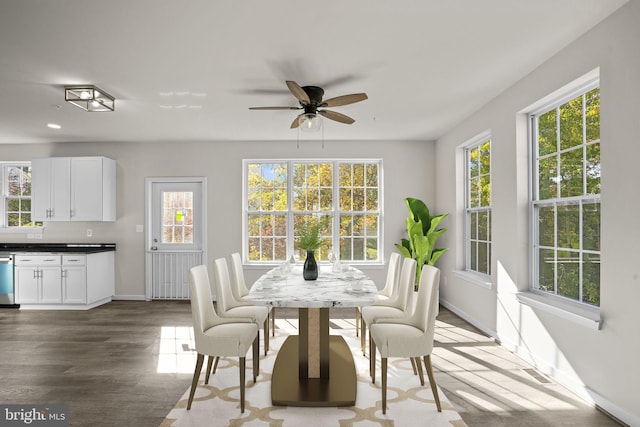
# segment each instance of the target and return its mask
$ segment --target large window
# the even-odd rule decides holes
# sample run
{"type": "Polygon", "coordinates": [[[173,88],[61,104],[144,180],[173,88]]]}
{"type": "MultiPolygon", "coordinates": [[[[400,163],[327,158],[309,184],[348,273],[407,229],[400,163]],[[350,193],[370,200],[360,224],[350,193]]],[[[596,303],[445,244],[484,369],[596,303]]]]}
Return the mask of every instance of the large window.
{"type": "Polygon", "coordinates": [[[465,265],[466,270],[490,275],[491,271],[491,154],[491,142],[489,136],[483,136],[474,140],[465,150],[466,177],[465,182],[466,207],[465,216],[465,252],[466,256],[465,265]]]}
{"type": "Polygon", "coordinates": [[[323,244],[316,253],[316,259],[328,260],[332,252],[343,261],[364,262],[381,262],[381,182],[382,162],[378,160],[354,161],[262,161],[248,160],[244,163],[245,183],[244,231],[245,259],[251,263],[284,261],[291,255],[305,258],[296,245],[299,230],[311,221],[319,223],[323,244]]]}
{"type": "Polygon", "coordinates": [[[31,167],[29,162],[17,162],[15,163],[0,163],[2,170],[2,180],[0,183],[2,194],[2,206],[0,209],[2,216],[0,226],[5,229],[17,229],[31,227],[42,227],[42,222],[33,222],[31,219],[31,167]]]}
{"type": "Polygon", "coordinates": [[[600,93],[597,82],[592,82],[580,90],[531,115],[533,167],[532,209],[533,229],[534,288],[539,291],[593,306],[600,306],[600,183],[601,179],[600,156],[600,93]]]}

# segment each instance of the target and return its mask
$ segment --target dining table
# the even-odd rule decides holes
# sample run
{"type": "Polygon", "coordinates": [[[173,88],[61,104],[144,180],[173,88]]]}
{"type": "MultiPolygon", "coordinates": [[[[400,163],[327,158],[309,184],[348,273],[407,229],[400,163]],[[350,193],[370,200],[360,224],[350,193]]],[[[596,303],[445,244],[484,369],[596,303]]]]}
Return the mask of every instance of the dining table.
{"type": "Polygon", "coordinates": [[[297,308],[299,316],[298,335],[290,335],[286,338],[276,356],[271,381],[271,392],[272,404],[282,406],[322,407],[355,405],[357,386],[357,378],[354,360],[349,346],[341,335],[329,335],[329,321],[330,309],[337,307],[361,307],[375,303],[378,298],[377,288],[374,282],[358,269],[350,266],[336,266],[320,264],[317,280],[307,280],[303,278],[302,266],[289,267],[285,265],[273,269],[264,274],[253,284],[246,299],[255,304],[280,308],[297,308]]]}

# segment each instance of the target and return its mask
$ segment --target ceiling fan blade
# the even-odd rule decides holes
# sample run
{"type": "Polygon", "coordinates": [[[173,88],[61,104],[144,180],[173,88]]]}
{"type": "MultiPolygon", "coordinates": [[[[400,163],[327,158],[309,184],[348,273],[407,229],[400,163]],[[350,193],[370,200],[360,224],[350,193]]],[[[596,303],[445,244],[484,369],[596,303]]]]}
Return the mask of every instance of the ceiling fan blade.
{"type": "Polygon", "coordinates": [[[308,95],[296,82],[292,81],[286,81],[286,83],[290,91],[301,103],[307,104],[311,103],[308,95]]]}
{"type": "Polygon", "coordinates": [[[295,107],[277,106],[270,106],[266,107],[249,107],[250,110],[298,110],[302,108],[300,107],[295,107]]]}
{"type": "Polygon", "coordinates": [[[299,127],[299,121],[300,117],[304,115],[304,113],[299,115],[298,115],[291,124],[290,128],[293,129],[299,127]]]}
{"type": "Polygon", "coordinates": [[[317,112],[322,115],[322,116],[332,120],[347,124],[351,124],[355,122],[355,120],[350,117],[338,112],[327,110],[318,110],[317,112]]]}
{"type": "Polygon", "coordinates": [[[324,101],[321,105],[321,107],[332,107],[346,105],[351,104],[362,101],[368,99],[367,93],[359,93],[355,94],[352,94],[335,97],[324,101]]]}

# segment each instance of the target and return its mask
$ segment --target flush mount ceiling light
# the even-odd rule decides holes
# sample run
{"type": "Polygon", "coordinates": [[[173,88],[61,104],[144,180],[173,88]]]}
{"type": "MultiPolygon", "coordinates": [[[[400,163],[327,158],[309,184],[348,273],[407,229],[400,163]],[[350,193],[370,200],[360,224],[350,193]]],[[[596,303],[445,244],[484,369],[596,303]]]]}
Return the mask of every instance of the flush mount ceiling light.
{"type": "Polygon", "coordinates": [[[73,86],[65,87],[65,100],[70,103],[89,112],[114,111],[115,105],[115,98],[95,86],[89,85],[85,85],[83,86],[73,86]]]}

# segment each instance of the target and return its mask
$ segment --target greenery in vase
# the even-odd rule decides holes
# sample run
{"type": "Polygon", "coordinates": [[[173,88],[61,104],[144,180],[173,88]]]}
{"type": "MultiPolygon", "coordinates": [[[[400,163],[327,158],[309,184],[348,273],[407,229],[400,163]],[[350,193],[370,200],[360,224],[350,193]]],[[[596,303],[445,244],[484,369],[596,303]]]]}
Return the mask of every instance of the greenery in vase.
{"type": "Polygon", "coordinates": [[[314,251],[318,249],[322,244],[322,240],[320,238],[320,230],[321,224],[316,220],[311,220],[299,228],[298,247],[303,250],[308,251],[314,251]]]}

